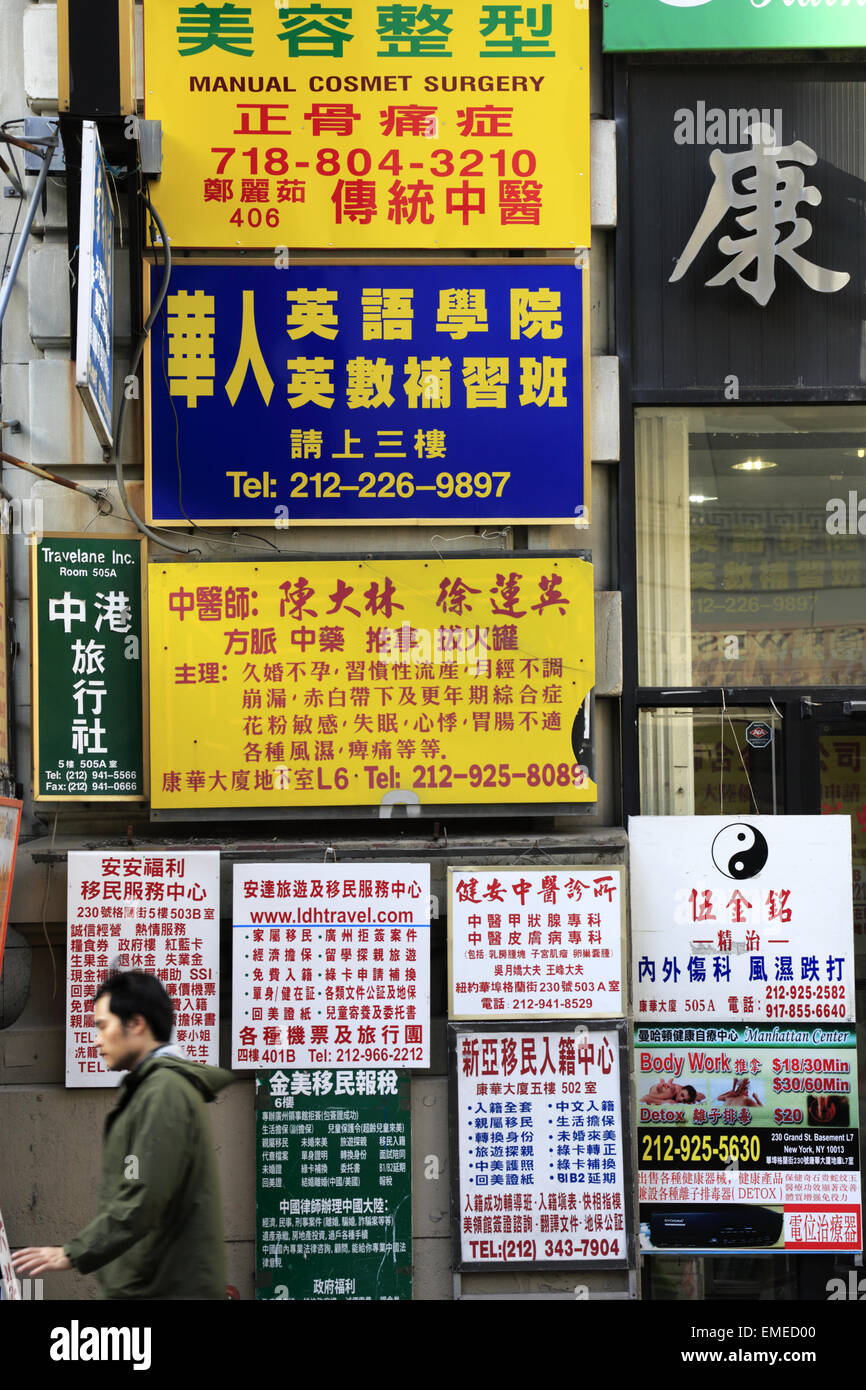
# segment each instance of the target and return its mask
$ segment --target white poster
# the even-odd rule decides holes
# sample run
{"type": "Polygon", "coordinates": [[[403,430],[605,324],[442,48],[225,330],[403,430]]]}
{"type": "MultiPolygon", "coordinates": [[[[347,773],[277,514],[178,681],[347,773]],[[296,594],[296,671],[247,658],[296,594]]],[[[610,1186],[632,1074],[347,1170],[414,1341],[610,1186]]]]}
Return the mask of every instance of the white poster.
{"type": "Polygon", "coordinates": [[[84,120],[82,127],[81,188],[80,199],[78,310],[76,341],[76,385],[100,443],[105,447],[112,447],[112,408],[114,272],[114,213],[105,160],[96,123],[84,120]]]}
{"type": "Polygon", "coordinates": [[[540,1030],[455,1027],[460,1240],[461,1263],[473,1266],[550,1263],[567,1267],[587,1263],[625,1266],[628,1258],[628,1221],[623,1159],[623,1120],[620,1079],[619,1029],[554,1024],[540,1030]]]}
{"type": "Polygon", "coordinates": [[[68,856],[67,1007],[66,1086],[113,1086],[122,1074],[107,1071],[100,1059],[93,1022],[93,995],[105,976],[116,971],[138,969],[157,975],[171,996],[175,1011],[175,1028],[171,1039],[190,1060],[218,1065],[219,1031],[219,852],[174,849],[70,852],[68,856]]]}
{"type": "Polygon", "coordinates": [[[424,1068],[430,1066],[430,875],[427,863],[321,863],[240,864],[234,867],[232,1068],[251,1069],[286,1065],[301,1068],[373,1067],[424,1068]]]}
{"type": "Polygon", "coordinates": [[[854,1020],[851,824],[848,816],[696,817],[636,817],[629,820],[634,1002],[635,1023],[799,1022],[842,1023],[854,1020]]]}
{"type": "Polygon", "coordinates": [[[622,950],[623,916],[622,871],[617,867],[552,865],[543,869],[475,867],[449,870],[449,1017],[456,1019],[515,1019],[611,1017],[622,1015],[622,950]]]}
{"type": "Polygon", "coordinates": [[[634,1070],[637,1088],[640,1242],[643,1251],[730,1253],[735,1251],[854,1252],[862,1249],[857,1048],[853,1027],[722,1024],[718,1026],[638,1026],[635,1030],[634,1070]]]}

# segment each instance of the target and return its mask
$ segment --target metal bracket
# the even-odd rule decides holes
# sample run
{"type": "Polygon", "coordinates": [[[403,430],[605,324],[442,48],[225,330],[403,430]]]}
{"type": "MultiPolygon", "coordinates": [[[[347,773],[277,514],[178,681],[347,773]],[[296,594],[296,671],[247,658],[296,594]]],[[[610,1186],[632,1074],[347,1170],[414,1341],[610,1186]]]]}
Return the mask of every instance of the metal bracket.
{"type": "MultiPolygon", "coordinates": [[[[50,140],[54,133],[56,125],[56,117],[50,120],[39,117],[27,117],[24,122],[24,138],[31,141],[50,140]]],[[[61,141],[58,138],[49,166],[49,173],[66,173],[65,155],[61,141]]],[[[42,160],[38,154],[25,149],[24,156],[24,164],[25,172],[34,174],[39,172],[42,160]]]]}
{"type": "MultiPolygon", "coordinates": [[[[59,130],[55,129],[52,142],[47,144],[36,182],[19,236],[18,243],[7,277],[0,288],[0,322],[2,324],[28,240],[32,226],[41,198],[52,157],[59,144],[59,130]]],[[[6,137],[10,143],[12,137],[6,137]]]]}
{"type": "Polygon", "coordinates": [[[138,135],[141,170],[144,177],[157,179],[161,176],[162,168],[162,131],[161,122],[157,120],[148,120],[138,118],[138,135]]]}

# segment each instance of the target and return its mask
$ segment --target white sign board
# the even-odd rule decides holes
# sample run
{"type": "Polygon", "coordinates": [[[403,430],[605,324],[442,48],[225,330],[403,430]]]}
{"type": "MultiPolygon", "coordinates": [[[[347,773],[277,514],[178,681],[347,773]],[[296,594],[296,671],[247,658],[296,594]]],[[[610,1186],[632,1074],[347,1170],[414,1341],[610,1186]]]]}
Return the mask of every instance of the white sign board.
{"type": "Polygon", "coordinates": [[[256,1069],[275,1066],[427,1068],[430,1064],[430,877],[428,864],[321,863],[241,864],[234,868],[233,953],[233,1069],[256,1069]]]}
{"type": "Polygon", "coordinates": [[[553,865],[544,869],[485,867],[449,870],[449,1017],[456,1019],[514,1019],[611,1017],[623,1014],[622,986],[623,885],[621,868],[553,865]]]}
{"type": "Polygon", "coordinates": [[[100,1058],[93,1023],[92,999],[99,985],[108,974],[134,968],[157,975],[173,1000],[176,1024],[171,1039],[190,1060],[217,1065],[219,1058],[219,852],[173,849],[76,852],[68,854],[67,1015],[66,1086],[114,1086],[122,1074],[107,1071],[100,1058]]]}
{"type": "Polygon", "coordinates": [[[112,444],[113,298],[113,255],[114,215],[103,153],[95,122],[83,121],[82,132],[81,198],[80,204],[78,302],[76,341],[76,386],[100,443],[109,448],[112,444]]]}
{"type": "Polygon", "coordinates": [[[537,1030],[519,1026],[482,1029],[455,1028],[460,1240],[460,1260],[467,1266],[556,1263],[566,1267],[587,1263],[625,1266],[628,1258],[628,1225],[623,1156],[623,1115],[620,1069],[620,1032],[615,1028],[555,1025],[537,1030]]]}
{"type": "Polygon", "coordinates": [[[716,817],[632,817],[629,822],[632,923],[632,957],[635,1023],[795,1022],[799,1020],[840,1023],[855,1019],[850,817],[838,816],[716,817]]]}

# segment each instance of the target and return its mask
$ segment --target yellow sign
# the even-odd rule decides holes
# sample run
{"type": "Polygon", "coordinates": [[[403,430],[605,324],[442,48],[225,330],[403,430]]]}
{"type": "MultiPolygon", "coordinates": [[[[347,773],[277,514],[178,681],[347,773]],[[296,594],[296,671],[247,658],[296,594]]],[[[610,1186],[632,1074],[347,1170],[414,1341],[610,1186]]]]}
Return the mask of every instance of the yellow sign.
{"type": "Polygon", "coordinates": [[[468,0],[449,8],[352,0],[345,4],[274,5],[274,0],[248,0],[248,4],[179,4],[172,0],[145,0],[145,107],[148,118],[162,121],[163,169],[152,196],[175,246],[227,248],[560,248],[590,245],[588,0],[551,0],[547,3],[494,5],[468,0]]]}
{"type": "Polygon", "coordinates": [[[589,740],[588,696],[594,681],[593,585],[591,564],[573,556],[509,554],[486,558],[336,560],[247,563],[160,563],[149,566],[152,803],[155,808],[378,806],[386,816],[397,803],[431,808],[477,803],[494,806],[595,803],[597,790],[582,759],[589,740]]]}

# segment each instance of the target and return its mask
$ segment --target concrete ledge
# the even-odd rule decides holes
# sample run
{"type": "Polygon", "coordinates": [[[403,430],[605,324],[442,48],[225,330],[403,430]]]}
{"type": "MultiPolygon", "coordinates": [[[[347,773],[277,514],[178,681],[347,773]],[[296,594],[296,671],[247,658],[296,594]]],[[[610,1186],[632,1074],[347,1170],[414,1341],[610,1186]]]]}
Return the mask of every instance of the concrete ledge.
{"type": "Polygon", "coordinates": [[[622,597],[619,591],[609,592],[595,591],[595,669],[596,673],[595,694],[599,696],[621,696],[623,677],[622,646],[622,597]]]}
{"type": "Polygon", "coordinates": [[[591,360],[591,399],[590,412],[591,458],[593,462],[605,462],[618,461],[620,453],[619,401],[619,362],[616,356],[593,356],[591,360]]]}
{"type": "Polygon", "coordinates": [[[411,1086],[412,1148],[413,1237],[450,1238],[450,1209],[448,1111],[448,1080],[418,1077],[411,1086]],[[437,1176],[428,1176],[435,1168],[439,1171],[437,1176]]]}
{"type": "MultiPolygon", "coordinates": [[[[38,465],[60,473],[71,467],[101,468],[103,464],[101,447],[75,387],[75,364],[67,359],[46,358],[29,362],[29,405],[22,435],[15,437],[19,448],[10,450],[38,465]]],[[[138,401],[136,411],[129,407],[124,432],[122,455],[126,465],[141,465],[140,431],[136,413],[140,413],[141,405],[138,401]]],[[[115,360],[114,397],[116,407],[128,365],[127,361],[115,360]]]]}
{"type": "Polygon", "coordinates": [[[617,219],[616,145],[615,121],[594,119],[590,123],[591,179],[591,224],[593,228],[610,229],[616,227],[617,219]]]}
{"type": "MultiPolygon", "coordinates": [[[[88,525],[91,533],[134,539],[140,534],[128,516],[121,502],[112,468],[111,472],[75,474],[74,481],[90,488],[105,490],[112,504],[112,512],[93,521],[96,508],[94,500],[84,493],[75,493],[49,482],[35,481],[33,487],[33,498],[42,501],[42,532],[60,531],[83,532],[88,525]]],[[[126,477],[126,491],[131,504],[141,517],[144,513],[144,485],[142,481],[134,481],[126,477]]]]}
{"type": "Polygon", "coordinates": [[[28,103],[33,111],[38,114],[57,109],[58,89],[57,9],[55,4],[41,4],[28,6],[23,17],[24,84],[28,103]]]}
{"type": "Polygon", "coordinates": [[[70,346],[70,315],[68,253],[65,243],[46,242],[30,246],[28,269],[28,298],[29,332],[32,342],[41,349],[70,346]]]}

